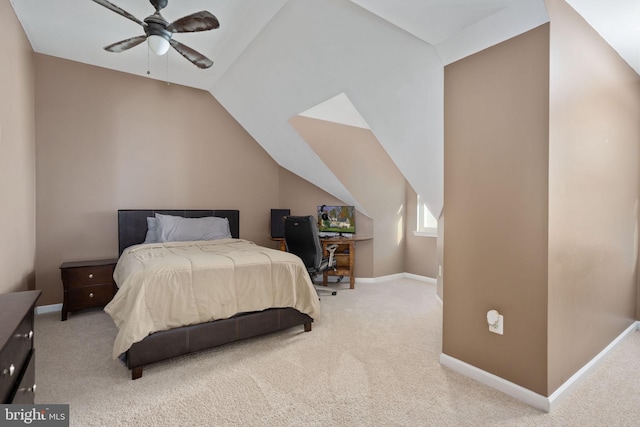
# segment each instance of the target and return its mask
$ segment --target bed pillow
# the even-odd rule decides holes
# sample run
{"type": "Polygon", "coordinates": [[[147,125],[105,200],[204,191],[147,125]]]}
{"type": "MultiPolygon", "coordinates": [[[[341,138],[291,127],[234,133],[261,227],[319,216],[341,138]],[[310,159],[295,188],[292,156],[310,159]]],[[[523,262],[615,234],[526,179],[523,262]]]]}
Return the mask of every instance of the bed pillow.
{"type": "Polygon", "coordinates": [[[157,230],[158,232],[158,219],[154,217],[147,217],[147,231],[144,243],[159,243],[158,235],[157,230]]]}
{"type": "Polygon", "coordinates": [[[176,216],[156,214],[157,222],[157,236],[159,242],[184,241],[213,240],[227,238],[231,238],[229,223],[227,218],[212,217],[192,218],[187,218],[176,216]]]}

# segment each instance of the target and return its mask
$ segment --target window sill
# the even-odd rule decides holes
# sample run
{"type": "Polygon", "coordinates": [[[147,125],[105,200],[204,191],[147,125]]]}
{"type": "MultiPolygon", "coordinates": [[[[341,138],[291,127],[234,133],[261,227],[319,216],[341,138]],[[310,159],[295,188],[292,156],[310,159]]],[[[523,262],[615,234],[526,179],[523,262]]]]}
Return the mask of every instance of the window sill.
{"type": "Polygon", "coordinates": [[[421,237],[428,237],[437,238],[437,229],[434,228],[434,229],[422,231],[413,231],[414,236],[421,237]]]}

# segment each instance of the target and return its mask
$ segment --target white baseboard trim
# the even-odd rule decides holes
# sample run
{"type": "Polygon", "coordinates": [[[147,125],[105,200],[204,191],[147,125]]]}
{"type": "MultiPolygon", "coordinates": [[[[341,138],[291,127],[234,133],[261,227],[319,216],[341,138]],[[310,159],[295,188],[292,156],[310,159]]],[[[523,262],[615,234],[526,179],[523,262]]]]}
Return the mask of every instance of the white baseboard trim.
{"type": "Polygon", "coordinates": [[[54,312],[61,312],[63,304],[59,303],[60,304],[56,304],[41,306],[36,307],[35,312],[36,315],[54,312]]]}
{"type": "Polygon", "coordinates": [[[604,349],[553,393],[548,398],[516,384],[464,362],[442,353],[440,356],[440,363],[445,366],[455,371],[502,392],[514,398],[546,412],[551,412],[570,391],[596,367],[613,348],[617,345],[630,333],[636,329],[640,329],[640,321],[636,321],[615,339],[604,349]]]}
{"type": "Polygon", "coordinates": [[[609,352],[615,348],[628,334],[632,333],[635,329],[640,328],[640,321],[637,321],[632,324],[599,353],[549,396],[549,412],[555,408],[568,393],[571,390],[601,363],[609,352]]]}
{"type": "Polygon", "coordinates": [[[356,278],[356,283],[380,283],[392,280],[398,279],[407,278],[420,281],[427,283],[433,284],[437,284],[437,279],[408,273],[398,273],[394,274],[385,276],[381,276],[373,278],[356,278]]]}
{"type": "Polygon", "coordinates": [[[445,366],[461,374],[471,378],[481,383],[498,390],[514,398],[544,411],[549,412],[548,399],[545,397],[516,384],[464,362],[442,353],[440,356],[440,363],[445,366]]]}
{"type": "Polygon", "coordinates": [[[396,279],[402,278],[404,277],[404,273],[399,273],[391,275],[369,278],[356,278],[356,283],[380,283],[396,279]]]}
{"type": "Polygon", "coordinates": [[[404,273],[404,277],[407,278],[435,285],[437,284],[437,279],[435,278],[408,273],[404,273]]]}

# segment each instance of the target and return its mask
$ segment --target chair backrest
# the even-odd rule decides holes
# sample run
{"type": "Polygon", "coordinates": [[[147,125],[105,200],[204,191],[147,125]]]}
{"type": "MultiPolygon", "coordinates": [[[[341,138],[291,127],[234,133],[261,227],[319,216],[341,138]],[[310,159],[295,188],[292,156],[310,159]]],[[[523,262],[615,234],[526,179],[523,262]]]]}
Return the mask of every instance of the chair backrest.
{"type": "Polygon", "coordinates": [[[300,257],[308,270],[318,269],[322,263],[323,257],[322,247],[320,243],[315,216],[288,216],[284,218],[284,237],[287,251],[300,257]]]}

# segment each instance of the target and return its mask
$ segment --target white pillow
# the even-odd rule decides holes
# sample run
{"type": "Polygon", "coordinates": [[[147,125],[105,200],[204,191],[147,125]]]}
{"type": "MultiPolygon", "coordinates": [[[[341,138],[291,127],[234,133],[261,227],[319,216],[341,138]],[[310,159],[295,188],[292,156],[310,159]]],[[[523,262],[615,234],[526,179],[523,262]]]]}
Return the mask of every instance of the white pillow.
{"type": "Polygon", "coordinates": [[[192,218],[187,218],[176,216],[156,214],[157,222],[157,236],[159,242],[184,241],[213,240],[227,238],[231,238],[229,223],[227,218],[212,217],[192,218]]]}
{"type": "Polygon", "coordinates": [[[146,235],[144,243],[159,243],[157,230],[158,223],[158,219],[154,217],[147,217],[147,225],[148,229],[146,235]]]}

